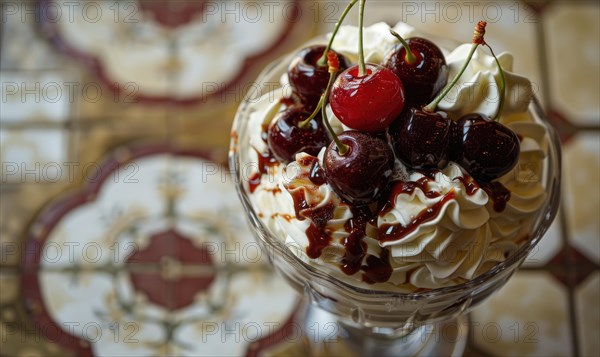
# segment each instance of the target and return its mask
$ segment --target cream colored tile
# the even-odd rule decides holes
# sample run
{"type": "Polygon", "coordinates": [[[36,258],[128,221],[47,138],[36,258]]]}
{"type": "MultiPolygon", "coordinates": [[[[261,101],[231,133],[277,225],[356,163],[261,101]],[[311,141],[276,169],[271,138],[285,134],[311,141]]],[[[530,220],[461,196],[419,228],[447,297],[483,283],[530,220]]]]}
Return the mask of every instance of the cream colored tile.
{"type": "Polygon", "coordinates": [[[591,260],[600,265],[600,221],[598,217],[600,210],[600,164],[600,134],[581,134],[563,147],[563,163],[564,167],[563,174],[564,179],[563,194],[566,215],[567,215],[570,243],[591,260]]]}
{"type": "Polygon", "coordinates": [[[15,69],[32,70],[54,68],[61,67],[60,63],[62,59],[56,52],[51,50],[51,46],[49,42],[44,40],[37,32],[35,4],[32,2],[3,2],[2,13],[2,50],[0,54],[0,68],[5,69],[15,69]]]}
{"type": "Polygon", "coordinates": [[[579,346],[580,354],[584,356],[596,356],[600,355],[600,341],[597,336],[600,336],[600,308],[598,303],[600,300],[600,272],[596,271],[595,273],[589,276],[587,280],[578,287],[575,293],[578,329],[579,335],[579,346]]]}
{"type": "Polygon", "coordinates": [[[532,250],[522,266],[529,267],[543,267],[559,252],[563,245],[560,226],[560,217],[557,216],[545,235],[537,245],[532,250]]]}
{"type": "Polygon", "coordinates": [[[78,82],[73,75],[63,71],[43,71],[39,72],[13,71],[1,71],[0,76],[0,84],[2,91],[0,114],[3,123],[18,123],[36,121],[64,122],[69,119],[71,109],[76,103],[78,91],[75,87],[78,82]]]}
{"type": "Polygon", "coordinates": [[[59,182],[66,177],[68,157],[67,149],[68,141],[68,132],[62,129],[0,129],[0,159],[2,163],[2,182],[11,183],[40,182],[59,182]]]}
{"type": "Polygon", "coordinates": [[[546,15],[545,25],[548,48],[547,56],[549,64],[552,100],[556,102],[556,105],[566,113],[575,124],[599,125],[600,105],[600,65],[600,48],[598,36],[600,32],[600,8],[596,2],[561,2],[550,7],[546,15]]]}
{"type": "Polygon", "coordinates": [[[571,354],[571,336],[569,330],[568,303],[566,289],[548,273],[540,272],[519,272],[498,292],[473,311],[472,315],[474,340],[478,347],[492,355],[505,356],[565,356],[571,354]]]}

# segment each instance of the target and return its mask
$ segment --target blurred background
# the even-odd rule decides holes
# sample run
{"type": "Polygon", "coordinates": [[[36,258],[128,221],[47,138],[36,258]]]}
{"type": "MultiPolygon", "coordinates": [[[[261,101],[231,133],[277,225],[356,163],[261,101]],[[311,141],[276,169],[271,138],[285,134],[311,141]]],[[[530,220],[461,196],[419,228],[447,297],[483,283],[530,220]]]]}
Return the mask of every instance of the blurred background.
{"type": "MultiPolygon", "coordinates": [[[[295,323],[298,297],[272,271],[249,233],[226,166],[230,127],[237,107],[263,66],[312,37],[331,29],[345,6],[346,1],[3,1],[0,43],[0,155],[1,159],[0,242],[0,356],[92,355],[304,355],[306,338],[295,323]]],[[[514,70],[530,78],[552,124],[558,129],[563,143],[563,203],[556,222],[522,268],[503,289],[469,314],[470,329],[465,356],[600,355],[600,29],[600,8],[595,1],[503,1],[499,2],[383,1],[367,1],[366,23],[404,21],[424,32],[469,42],[474,24],[481,19],[489,21],[487,39],[497,52],[508,51],[514,53],[514,70]]],[[[347,22],[357,23],[354,9],[347,22]]],[[[332,344],[331,355],[339,355],[332,344]]]]}

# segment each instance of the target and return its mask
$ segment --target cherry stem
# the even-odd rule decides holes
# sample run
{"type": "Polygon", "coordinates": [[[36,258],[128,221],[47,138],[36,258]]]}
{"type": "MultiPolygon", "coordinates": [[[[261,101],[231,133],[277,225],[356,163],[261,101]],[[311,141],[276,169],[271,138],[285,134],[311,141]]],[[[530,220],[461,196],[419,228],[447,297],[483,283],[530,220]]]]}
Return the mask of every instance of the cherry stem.
{"type": "Polygon", "coordinates": [[[333,31],[326,48],[321,56],[317,62],[317,66],[327,66],[327,54],[331,48],[332,44],[337,33],[347,14],[350,10],[359,0],[351,0],[346,7],[343,12],[339,20],[336,24],[333,31]]]}
{"type": "Polygon", "coordinates": [[[324,105],[324,101],[323,96],[322,94],[317,105],[314,110],[309,117],[301,122],[298,126],[302,129],[306,129],[310,123],[316,116],[320,111],[321,107],[324,105]]]}
{"type": "Polygon", "coordinates": [[[359,7],[359,39],[358,37],[359,61],[358,65],[359,67],[358,76],[361,77],[366,75],[366,69],[364,57],[363,42],[363,31],[364,9],[366,0],[360,0],[359,7]]]}
{"type": "MultiPolygon", "coordinates": [[[[344,156],[349,151],[349,147],[340,141],[330,124],[325,109],[326,105],[323,105],[321,109],[322,113],[322,118],[325,126],[327,130],[332,137],[338,149],[338,152],[340,156],[344,156]]],[[[325,94],[321,97],[325,98],[325,94]]]]}
{"type": "Polygon", "coordinates": [[[407,42],[396,32],[392,29],[390,27],[390,33],[399,40],[404,48],[406,53],[404,59],[406,63],[410,64],[414,64],[417,60],[416,56],[415,56],[407,42]]]}
{"type": "Polygon", "coordinates": [[[338,56],[336,55],[334,51],[329,51],[327,55],[327,62],[329,66],[328,71],[330,74],[327,86],[325,92],[321,96],[317,105],[314,110],[308,118],[303,121],[299,123],[299,128],[306,129],[312,119],[314,119],[319,112],[321,108],[326,105],[326,100],[328,97],[340,65],[338,56]]]}
{"type": "Polygon", "coordinates": [[[497,121],[498,121],[502,113],[505,97],[505,77],[504,72],[501,65],[500,64],[498,59],[490,45],[486,43],[485,42],[485,46],[489,49],[491,53],[494,58],[499,70],[500,78],[499,88],[500,92],[499,105],[498,110],[496,114],[492,120],[497,121]]]}
{"type": "Polygon", "coordinates": [[[457,82],[464,72],[468,66],[477,48],[481,44],[486,44],[483,37],[485,33],[485,27],[487,23],[483,21],[479,21],[475,28],[472,44],[470,51],[462,67],[447,86],[436,97],[433,101],[423,108],[424,111],[430,112],[434,112],[438,105],[448,93],[457,82]]]}

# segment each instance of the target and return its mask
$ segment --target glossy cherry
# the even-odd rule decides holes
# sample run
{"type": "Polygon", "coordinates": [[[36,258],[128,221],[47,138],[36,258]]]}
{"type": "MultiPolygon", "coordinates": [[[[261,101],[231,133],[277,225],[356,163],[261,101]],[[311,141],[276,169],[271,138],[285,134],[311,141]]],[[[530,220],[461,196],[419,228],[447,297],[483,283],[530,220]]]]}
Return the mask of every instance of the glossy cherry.
{"type": "Polygon", "coordinates": [[[456,159],[457,163],[467,170],[471,176],[480,181],[491,181],[504,175],[514,168],[518,161],[520,150],[520,140],[512,130],[500,123],[483,117],[479,114],[469,114],[462,117],[457,121],[456,134],[457,152],[459,153],[456,159]]]}
{"type": "Polygon", "coordinates": [[[394,157],[389,145],[383,140],[365,133],[357,131],[347,131],[338,135],[338,139],[346,146],[347,150],[342,156],[335,142],[330,143],[325,152],[324,159],[324,172],[327,181],[338,195],[347,201],[355,205],[364,205],[375,201],[387,188],[389,178],[392,172],[394,157]]]}
{"type": "Polygon", "coordinates": [[[385,130],[401,112],[404,107],[405,99],[404,88],[402,82],[390,69],[374,64],[366,64],[366,70],[364,75],[359,75],[359,66],[350,67],[339,75],[334,83],[331,93],[330,102],[332,111],[342,123],[353,129],[369,132],[377,132],[385,130]]]}
{"type": "Polygon", "coordinates": [[[388,131],[388,136],[398,158],[405,164],[413,169],[429,170],[430,169],[442,169],[447,165],[449,158],[449,154],[454,122],[449,120],[445,112],[428,112],[413,107],[403,111],[399,118],[393,124],[388,131]]]}
{"type": "Polygon", "coordinates": [[[323,125],[322,121],[319,117],[312,121],[304,128],[299,128],[299,123],[306,119],[311,113],[306,111],[302,106],[295,106],[287,109],[277,114],[268,127],[267,138],[268,145],[272,153],[277,160],[283,163],[289,163],[295,159],[295,154],[299,152],[304,152],[316,156],[322,148],[331,141],[323,125]]]}
{"type": "MultiPolygon", "coordinates": [[[[326,46],[322,45],[317,45],[303,48],[293,59],[288,68],[288,76],[290,84],[294,91],[301,99],[303,103],[312,108],[316,105],[327,86],[329,78],[328,68],[327,64],[323,65],[316,64],[324,52],[326,46]]],[[[337,54],[340,62],[340,70],[344,70],[350,66],[349,62],[345,56],[337,54]]]]}
{"type": "Polygon", "coordinates": [[[406,44],[410,48],[413,55],[412,62],[407,58],[407,51],[405,46],[401,44],[397,45],[386,54],[382,64],[393,71],[401,80],[404,86],[407,102],[419,105],[430,102],[446,84],[448,79],[448,71],[444,55],[440,49],[433,43],[426,39],[418,37],[415,37],[406,39],[406,44]]]}

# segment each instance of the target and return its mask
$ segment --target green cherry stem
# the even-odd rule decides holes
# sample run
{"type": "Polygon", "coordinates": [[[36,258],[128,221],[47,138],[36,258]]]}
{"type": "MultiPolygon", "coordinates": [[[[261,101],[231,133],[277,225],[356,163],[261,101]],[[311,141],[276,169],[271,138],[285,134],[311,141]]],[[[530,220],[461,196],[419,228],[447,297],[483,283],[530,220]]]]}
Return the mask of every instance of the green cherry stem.
{"type": "Polygon", "coordinates": [[[404,59],[406,63],[410,64],[414,64],[417,60],[416,56],[415,56],[407,42],[396,32],[392,29],[390,28],[389,30],[391,34],[392,35],[398,39],[404,48],[406,53],[404,59]]]}
{"type": "MultiPolygon", "coordinates": [[[[314,110],[308,118],[299,123],[299,128],[304,129],[308,128],[309,123],[313,120],[320,111],[321,107],[324,106],[324,97],[322,94],[317,105],[314,110]]],[[[330,78],[330,82],[332,82],[331,79],[331,75],[330,78]]],[[[329,82],[328,84],[328,88],[330,86],[329,82]]]]}
{"type": "Polygon", "coordinates": [[[366,0],[360,0],[359,7],[359,39],[358,37],[359,61],[358,65],[359,67],[358,76],[361,77],[366,75],[366,69],[364,56],[363,43],[363,31],[364,9],[366,0]]]}
{"type": "Polygon", "coordinates": [[[346,16],[350,10],[359,0],[351,0],[346,7],[338,21],[335,26],[326,48],[321,56],[317,62],[317,66],[327,66],[327,54],[331,48],[332,44],[337,33],[346,16]]]}
{"type": "Polygon", "coordinates": [[[498,67],[500,76],[500,81],[499,86],[500,94],[498,111],[492,120],[498,121],[502,113],[505,97],[505,77],[503,69],[499,62],[499,61],[493,50],[489,44],[485,43],[484,44],[490,51],[498,67]]]}
{"type": "Polygon", "coordinates": [[[471,60],[475,51],[480,44],[485,44],[484,40],[485,28],[487,24],[485,21],[479,21],[475,28],[472,45],[469,53],[461,69],[457,73],[451,81],[433,101],[423,108],[424,111],[430,112],[434,112],[438,105],[449,92],[463,74],[471,60]]]}
{"type": "MultiPolygon", "coordinates": [[[[332,137],[338,149],[338,152],[340,156],[345,156],[349,149],[348,145],[343,144],[339,139],[330,124],[326,114],[325,105],[323,105],[321,109],[322,113],[322,118],[325,126],[329,133],[332,137]]],[[[322,96],[325,97],[325,95],[322,96]]]]}

